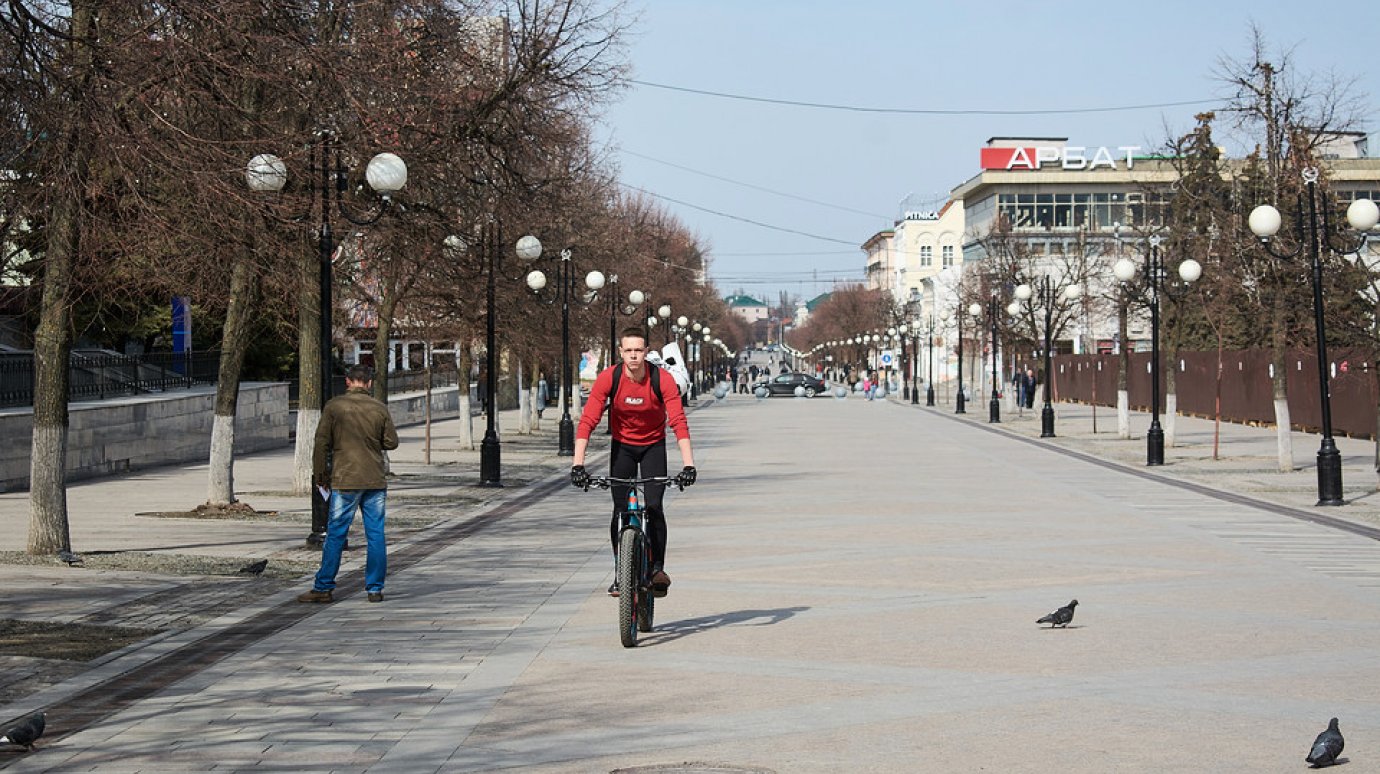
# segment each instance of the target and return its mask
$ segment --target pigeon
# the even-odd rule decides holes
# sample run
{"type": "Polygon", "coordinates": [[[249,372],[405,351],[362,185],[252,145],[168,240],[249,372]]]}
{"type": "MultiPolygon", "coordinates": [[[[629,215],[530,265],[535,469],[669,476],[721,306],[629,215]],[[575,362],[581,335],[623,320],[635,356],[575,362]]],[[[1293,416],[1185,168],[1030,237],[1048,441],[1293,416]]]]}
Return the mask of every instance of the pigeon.
{"type": "Polygon", "coordinates": [[[83,558],[79,555],[74,553],[69,550],[64,549],[57,552],[57,558],[70,566],[79,566],[83,565],[83,558]]]}
{"type": "Polygon", "coordinates": [[[263,559],[256,562],[251,563],[239,569],[237,573],[257,576],[263,573],[266,568],[268,561],[267,559],[263,559]]]}
{"type": "Polygon", "coordinates": [[[43,733],[45,725],[46,712],[36,712],[23,719],[15,725],[6,730],[4,736],[0,738],[0,743],[6,743],[23,747],[28,751],[32,751],[34,743],[43,733]]]}
{"type": "Polygon", "coordinates": [[[1334,764],[1344,748],[1344,739],[1338,728],[1338,719],[1334,717],[1330,721],[1328,727],[1316,737],[1306,761],[1316,767],[1322,767],[1334,764]]]}
{"type": "Polygon", "coordinates": [[[1047,615],[1037,620],[1037,624],[1043,624],[1047,623],[1051,624],[1051,628],[1058,627],[1065,627],[1072,621],[1074,614],[1074,608],[1078,605],[1078,601],[1074,599],[1066,606],[1059,608],[1047,615]]]}

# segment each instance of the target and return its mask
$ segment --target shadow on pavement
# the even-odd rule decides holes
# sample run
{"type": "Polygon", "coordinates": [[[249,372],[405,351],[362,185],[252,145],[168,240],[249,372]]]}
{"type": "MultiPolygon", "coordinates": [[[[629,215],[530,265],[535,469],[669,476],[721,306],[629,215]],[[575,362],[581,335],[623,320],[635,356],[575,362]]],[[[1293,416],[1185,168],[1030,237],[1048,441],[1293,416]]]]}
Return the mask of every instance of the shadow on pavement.
{"type": "Polygon", "coordinates": [[[811,608],[798,605],[794,607],[762,610],[742,610],[657,624],[654,631],[646,636],[644,640],[647,644],[657,644],[671,641],[716,628],[739,625],[758,626],[772,625],[788,619],[811,608]]]}

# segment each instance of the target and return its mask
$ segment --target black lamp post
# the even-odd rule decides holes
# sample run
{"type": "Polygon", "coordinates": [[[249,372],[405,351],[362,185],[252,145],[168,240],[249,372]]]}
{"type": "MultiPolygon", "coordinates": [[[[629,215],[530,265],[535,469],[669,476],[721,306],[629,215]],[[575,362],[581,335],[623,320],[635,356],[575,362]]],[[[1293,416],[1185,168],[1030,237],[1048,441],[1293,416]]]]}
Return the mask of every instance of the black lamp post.
{"type": "Polygon", "coordinates": [[[1081,286],[1076,283],[1069,284],[1057,293],[1050,277],[1046,275],[1040,278],[1036,288],[1024,283],[1016,287],[1014,294],[1019,301],[1029,302],[1037,291],[1044,310],[1043,351],[1044,387],[1044,401],[1041,416],[1041,438],[1055,437],[1055,418],[1052,406],[1052,383],[1053,379],[1051,354],[1052,344],[1053,307],[1058,294],[1067,299],[1077,299],[1081,294],[1081,286]]]}
{"type": "MultiPolygon", "coordinates": [[[[366,181],[383,199],[373,215],[356,216],[346,208],[344,198],[348,186],[339,143],[331,132],[320,132],[313,147],[310,165],[311,208],[315,209],[319,201],[321,219],[318,233],[320,370],[319,379],[320,409],[331,399],[332,349],[332,263],[335,247],[331,223],[332,199],[339,214],[354,225],[367,226],[378,221],[391,203],[391,196],[405,185],[407,178],[406,164],[393,153],[379,153],[371,159],[366,169],[366,181]]],[[[250,190],[274,194],[282,190],[287,180],[286,164],[274,154],[260,154],[251,159],[246,168],[246,178],[250,190]]],[[[312,485],[310,495],[312,506],[312,526],[305,542],[310,546],[320,546],[324,541],[330,506],[316,486],[312,485]]]]}
{"type": "Polygon", "coordinates": [[[910,401],[910,383],[907,377],[911,365],[907,357],[906,338],[907,326],[903,324],[898,327],[889,329],[889,334],[894,340],[899,342],[900,350],[900,365],[902,389],[902,401],[910,401]]]}
{"type": "Polygon", "coordinates": [[[999,388],[998,365],[998,318],[999,310],[997,297],[993,295],[987,302],[987,309],[990,327],[991,377],[992,383],[989,404],[989,423],[1000,423],[1000,402],[998,396],[999,388]]]}
{"type": "MultiPolygon", "coordinates": [[[[1161,238],[1154,234],[1149,240],[1150,247],[1145,270],[1148,295],[1148,305],[1151,317],[1151,398],[1152,420],[1147,435],[1147,466],[1158,466],[1164,464],[1164,433],[1160,423],[1160,373],[1161,361],[1159,348],[1160,310],[1160,294],[1169,290],[1165,283],[1165,269],[1159,249],[1161,238]]],[[[1185,283],[1195,282],[1201,275],[1202,267],[1196,260],[1188,259],[1181,263],[1177,271],[1185,283]]],[[[1133,280],[1136,266],[1129,258],[1121,258],[1113,266],[1114,275],[1123,283],[1133,280]]]]}
{"type": "Polygon", "coordinates": [[[1282,224],[1280,213],[1272,205],[1257,206],[1249,215],[1249,227],[1273,257],[1288,259],[1298,256],[1306,246],[1311,261],[1314,314],[1317,343],[1317,362],[1323,429],[1323,436],[1317,459],[1319,498],[1317,505],[1343,505],[1342,458],[1332,435],[1329,380],[1322,289],[1321,249],[1327,248],[1343,254],[1359,252],[1380,216],[1375,203],[1366,199],[1354,200],[1347,210],[1347,221],[1361,236],[1355,245],[1337,244],[1330,222],[1328,203],[1324,202],[1320,228],[1316,185],[1320,174],[1316,167],[1308,167],[1302,173],[1306,188],[1308,220],[1306,230],[1303,215],[1305,204],[1301,195],[1296,214],[1295,233],[1296,248],[1291,252],[1277,251],[1270,246],[1270,240],[1279,230],[1282,224]]]}
{"type": "Polygon", "coordinates": [[[966,398],[964,393],[963,372],[963,328],[962,324],[964,315],[960,307],[955,315],[956,319],[958,344],[957,349],[958,370],[957,375],[957,393],[955,414],[966,414],[966,398]]]}
{"type": "Polygon", "coordinates": [[[609,283],[615,286],[608,295],[609,301],[609,366],[613,365],[614,359],[617,355],[619,343],[617,324],[618,315],[631,316],[637,313],[646,297],[642,290],[634,290],[629,292],[626,305],[622,302],[616,288],[618,276],[614,274],[609,277],[609,283]]]}
{"type": "Polygon", "coordinates": [[[928,373],[926,395],[926,406],[931,407],[935,406],[934,373],[934,333],[935,329],[934,310],[931,309],[927,332],[928,340],[928,373]]]}
{"type": "MultiPolygon", "coordinates": [[[[561,383],[563,411],[558,427],[558,456],[573,456],[575,436],[574,424],[570,412],[572,397],[571,387],[573,379],[571,366],[569,320],[570,303],[575,283],[575,273],[571,249],[562,249],[557,270],[558,288],[548,303],[560,301],[562,314],[561,383]]],[[[532,236],[524,236],[519,242],[519,254],[531,261],[540,256],[542,248],[539,240],[532,236]]],[[[533,292],[539,294],[547,285],[547,277],[541,270],[533,270],[526,276],[526,283],[533,292]]],[[[585,278],[585,286],[596,293],[605,285],[605,277],[600,271],[590,271],[585,278]]],[[[595,299],[591,297],[583,303],[590,303],[595,299]]]]}

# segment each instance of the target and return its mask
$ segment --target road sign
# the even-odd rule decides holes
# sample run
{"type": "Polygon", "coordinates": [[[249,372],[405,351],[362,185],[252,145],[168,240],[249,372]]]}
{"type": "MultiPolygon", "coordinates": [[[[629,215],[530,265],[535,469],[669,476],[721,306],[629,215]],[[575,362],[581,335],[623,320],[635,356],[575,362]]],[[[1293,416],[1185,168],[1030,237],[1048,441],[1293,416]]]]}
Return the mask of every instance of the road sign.
{"type": "Polygon", "coordinates": [[[889,350],[884,350],[881,354],[880,362],[882,366],[891,367],[895,360],[893,351],[889,350]]]}

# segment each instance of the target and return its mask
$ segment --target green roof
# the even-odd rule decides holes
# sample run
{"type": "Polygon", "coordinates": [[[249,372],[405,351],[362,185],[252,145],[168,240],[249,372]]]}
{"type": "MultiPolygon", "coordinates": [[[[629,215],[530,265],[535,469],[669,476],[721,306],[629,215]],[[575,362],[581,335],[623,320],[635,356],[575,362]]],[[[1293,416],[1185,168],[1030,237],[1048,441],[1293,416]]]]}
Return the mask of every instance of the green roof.
{"type": "Polygon", "coordinates": [[[737,307],[754,306],[767,307],[766,303],[746,295],[736,295],[725,298],[725,302],[731,307],[737,307]]]}

